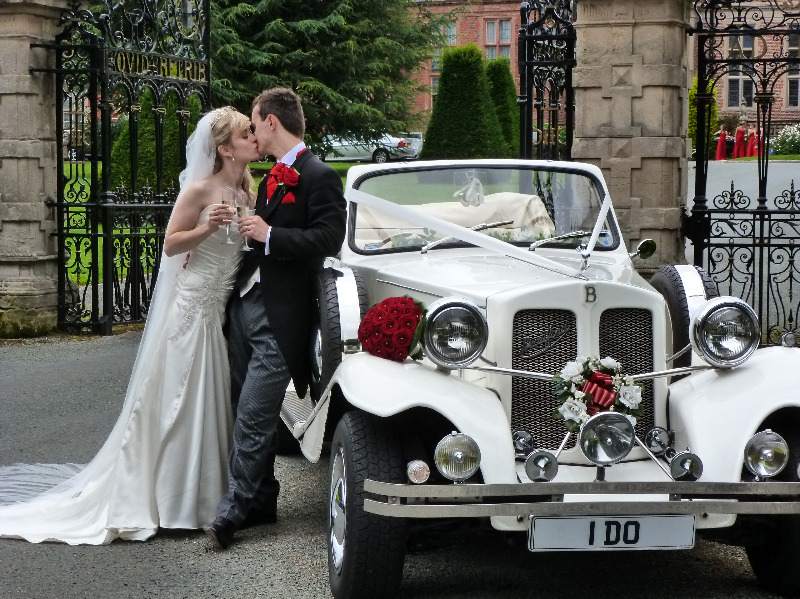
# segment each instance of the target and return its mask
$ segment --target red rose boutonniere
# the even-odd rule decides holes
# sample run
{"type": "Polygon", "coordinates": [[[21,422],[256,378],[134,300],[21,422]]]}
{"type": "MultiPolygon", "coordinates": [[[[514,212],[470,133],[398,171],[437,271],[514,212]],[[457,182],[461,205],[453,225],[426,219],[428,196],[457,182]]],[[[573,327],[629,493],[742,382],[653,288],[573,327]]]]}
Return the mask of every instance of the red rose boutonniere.
{"type": "Polygon", "coordinates": [[[296,199],[294,193],[288,189],[296,187],[299,183],[300,173],[296,170],[281,162],[275,164],[268,176],[267,187],[267,195],[270,200],[279,188],[283,187],[287,188],[281,200],[281,204],[294,204],[296,199]]]}

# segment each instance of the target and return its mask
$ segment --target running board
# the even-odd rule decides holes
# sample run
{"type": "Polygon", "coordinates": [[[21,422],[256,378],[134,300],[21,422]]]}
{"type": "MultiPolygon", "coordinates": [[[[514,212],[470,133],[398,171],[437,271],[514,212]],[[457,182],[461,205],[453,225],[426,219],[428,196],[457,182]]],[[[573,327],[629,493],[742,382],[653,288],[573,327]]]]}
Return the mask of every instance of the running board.
{"type": "Polygon", "coordinates": [[[281,418],[293,435],[299,437],[294,432],[300,428],[295,425],[301,424],[307,421],[314,409],[314,404],[311,399],[311,395],[308,391],[305,398],[299,398],[292,383],[290,383],[283,401],[280,413],[281,418]]]}

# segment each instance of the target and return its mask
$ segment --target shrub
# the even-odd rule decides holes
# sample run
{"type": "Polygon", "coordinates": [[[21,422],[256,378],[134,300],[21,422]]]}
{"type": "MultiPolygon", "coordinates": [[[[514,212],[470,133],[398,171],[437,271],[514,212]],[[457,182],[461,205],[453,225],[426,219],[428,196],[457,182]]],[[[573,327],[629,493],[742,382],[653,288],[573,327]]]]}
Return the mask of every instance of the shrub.
{"type": "MultiPolygon", "coordinates": [[[[180,143],[180,134],[179,121],[176,111],[180,109],[177,97],[170,93],[164,100],[162,160],[162,191],[172,186],[178,189],[178,176],[183,167],[185,147],[180,143]]],[[[156,179],[155,114],[153,110],[153,95],[147,90],[139,98],[140,109],[138,122],[137,165],[137,187],[149,185],[155,189],[156,179]]],[[[121,117],[113,128],[112,163],[112,189],[121,186],[131,189],[130,132],[130,117],[126,115],[121,117]]],[[[187,135],[191,134],[200,116],[201,104],[198,98],[193,96],[187,102],[190,113],[187,135]]]]}
{"type": "Polygon", "coordinates": [[[520,123],[520,114],[517,102],[517,92],[510,66],[509,58],[500,58],[488,62],[486,69],[490,89],[490,93],[504,139],[509,150],[507,157],[519,157],[520,123]]]}
{"type": "Polygon", "coordinates": [[[489,87],[481,51],[474,45],[445,49],[442,58],[442,69],[438,92],[434,102],[431,118],[421,156],[425,159],[460,158],[483,158],[505,156],[508,151],[504,142],[495,110],[489,95],[489,87]]]}
{"type": "Polygon", "coordinates": [[[774,137],[770,141],[770,145],[775,154],[800,154],[800,124],[794,124],[785,127],[774,137]]]}
{"type": "MultiPolygon", "coordinates": [[[[688,122],[688,129],[687,133],[692,142],[692,149],[697,149],[697,118],[696,99],[698,84],[697,77],[694,77],[688,96],[689,107],[688,122]]],[[[711,138],[709,142],[708,150],[709,156],[713,156],[715,152],[714,133],[719,130],[720,123],[718,112],[716,89],[713,92],[714,99],[711,103],[710,116],[710,126],[711,138]]],[[[732,133],[736,126],[735,122],[732,128],[728,128],[728,134],[732,133]]]]}

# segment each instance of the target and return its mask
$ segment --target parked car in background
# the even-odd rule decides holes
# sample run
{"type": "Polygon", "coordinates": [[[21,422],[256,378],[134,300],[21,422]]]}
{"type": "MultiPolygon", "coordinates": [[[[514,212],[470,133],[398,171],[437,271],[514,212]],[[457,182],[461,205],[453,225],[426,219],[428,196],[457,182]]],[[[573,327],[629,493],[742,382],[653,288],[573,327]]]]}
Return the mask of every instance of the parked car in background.
{"type": "Polygon", "coordinates": [[[407,139],[386,134],[374,141],[367,141],[348,138],[329,137],[325,139],[332,149],[325,155],[325,160],[330,161],[340,160],[345,161],[370,161],[378,163],[382,163],[392,160],[407,160],[416,158],[418,153],[407,139]]]}
{"type": "Polygon", "coordinates": [[[421,154],[422,148],[424,141],[423,133],[418,131],[413,132],[403,132],[398,135],[403,138],[407,140],[416,153],[417,157],[421,154]]]}

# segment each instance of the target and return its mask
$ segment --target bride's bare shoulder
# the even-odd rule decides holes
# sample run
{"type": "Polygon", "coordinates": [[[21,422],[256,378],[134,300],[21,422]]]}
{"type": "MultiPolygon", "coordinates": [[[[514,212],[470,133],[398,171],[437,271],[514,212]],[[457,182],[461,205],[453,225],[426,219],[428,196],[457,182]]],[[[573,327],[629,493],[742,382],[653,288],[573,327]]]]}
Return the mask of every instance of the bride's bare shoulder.
{"type": "Polygon", "coordinates": [[[208,203],[213,191],[213,183],[207,178],[203,178],[189,183],[184,186],[180,193],[180,198],[185,202],[195,204],[202,206],[208,203]]]}

